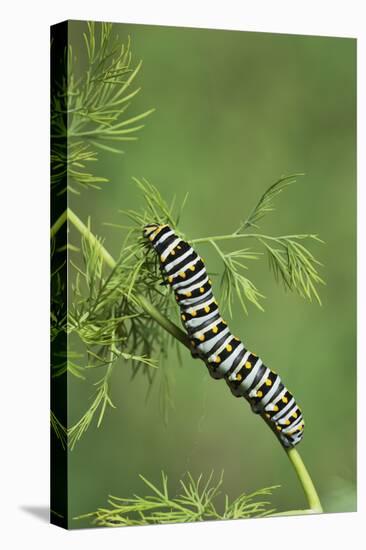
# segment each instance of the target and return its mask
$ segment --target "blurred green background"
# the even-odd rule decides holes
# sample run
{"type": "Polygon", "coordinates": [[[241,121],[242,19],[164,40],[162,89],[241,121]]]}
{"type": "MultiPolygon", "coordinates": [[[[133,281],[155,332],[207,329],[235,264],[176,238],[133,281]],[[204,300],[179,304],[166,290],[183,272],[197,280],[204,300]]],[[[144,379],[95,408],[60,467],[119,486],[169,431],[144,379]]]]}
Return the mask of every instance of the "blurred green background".
{"type": "MultiPolygon", "coordinates": [[[[88,191],[70,197],[70,205],[84,221],[90,214],[95,232],[105,237],[105,246],[116,256],[121,245],[121,233],[102,222],[123,223],[118,208],[139,208],[143,202],[130,177],[145,177],[157,186],[165,198],[170,199],[176,192],[179,202],[188,190],[189,198],[180,228],[190,238],[230,233],[252,208],[264,190],[281,175],[304,171],[307,175],[276,199],[277,210],[262,221],[262,230],[270,234],[317,233],[327,244],[310,246],[324,266],[320,271],[328,286],[321,288],[322,307],[285,292],[273,279],[266,260],[252,263],[249,275],[266,298],[264,313],[250,306],[248,318],[236,307],[230,327],[280,375],[302,406],[306,421],[305,438],[298,449],[310,471],[326,512],[353,511],[356,507],[356,114],[356,41],[351,39],[116,24],[115,28],[124,41],[130,34],[134,61],[144,60],[136,82],[143,87],[130,109],[137,114],[153,106],[157,111],[147,119],[138,141],[123,144],[125,155],[100,154],[98,172],[111,180],[102,191],[88,191]]],[[[172,394],[175,406],[165,427],[159,408],[159,383],[155,384],[147,401],[147,380],[138,376],[132,381],[130,367],[114,369],[111,394],[117,410],[108,410],[100,430],[93,425],[69,455],[69,482],[70,518],[105,505],[108,493],[124,497],[146,492],[139,473],[159,484],[161,469],[168,474],[173,493],[187,469],[194,475],[225,472],[223,490],[232,498],[265,486],[280,484],[271,501],[280,510],[305,508],[303,492],[278,441],[259,418],[251,413],[245,400],[233,399],[224,382],[213,382],[204,367],[182,348],[182,367],[172,349],[168,364],[173,380],[172,394]]],[[[74,380],[70,389],[69,422],[75,421],[90,402],[91,386],[74,380]]],[[[69,37],[76,51],[84,48],[82,36],[86,23],[71,21],[69,37]]],[[[206,244],[198,247],[211,271],[220,272],[222,268],[213,251],[206,244]]],[[[89,523],[72,522],[75,528],[89,523]]],[[[218,277],[213,286],[218,291],[218,277]]]]}

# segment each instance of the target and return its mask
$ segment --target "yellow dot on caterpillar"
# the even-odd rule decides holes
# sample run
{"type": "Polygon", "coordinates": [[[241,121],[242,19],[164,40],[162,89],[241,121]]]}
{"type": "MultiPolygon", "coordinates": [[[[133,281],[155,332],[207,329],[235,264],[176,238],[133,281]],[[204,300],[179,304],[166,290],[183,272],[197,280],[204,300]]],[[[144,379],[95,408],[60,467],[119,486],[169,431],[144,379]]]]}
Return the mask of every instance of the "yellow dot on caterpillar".
{"type": "Polygon", "coordinates": [[[204,341],[205,339],[205,335],[200,335],[199,338],[200,341],[204,341]]]}
{"type": "Polygon", "coordinates": [[[192,293],[190,292],[186,292],[185,295],[187,297],[191,297],[192,295],[192,293]]]}
{"type": "Polygon", "coordinates": [[[208,282],[211,286],[212,284],[212,282],[209,278],[208,282]]]}
{"type": "Polygon", "coordinates": [[[229,353],[230,352],[232,351],[232,347],[229,343],[226,347],[226,349],[229,353]]]}
{"type": "Polygon", "coordinates": [[[284,396],[283,398],[282,396],[282,402],[286,404],[287,402],[288,404],[288,398],[284,396]]]}
{"type": "Polygon", "coordinates": [[[200,287],[200,293],[204,293],[204,287],[200,287]]]}
{"type": "Polygon", "coordinates": [[[256,354],[252,352],[251,351],[251,355],[255,357],[258,357],[257,354],[256,354]]]}
{"type": "Polygon", "coordinates": [[[215,335],[218,331],[218,328],[219,327],[215,326],[212,328],[212,331],[215,335]]]}
{"type": "Polygon", "coordinates": [[[149,240],[152,241],[153,241],[154,237],[154,235],[150,235],[149,240]]]}
{"type": "Polygon", "coordinates": [[[186,320],[186,316],[183,314],[182,313],[181,318],[184,322],[186,320]]]}
{"type": "Polygon", "coordinates": [[[181,250],[181,246],[178,245],[177,248],[179,250],[181,250]]]}
{"type": "Polygon", "coordinates": [[[175,251],[173,249],[171,252],[172,257],[173,256],[175,255],[175,251]]]}
{"type": "Polygon", "coordinates": [[[194,310],[191,310],[191,314],[194,318],[197,314],[198,313],[194,310]]]}
{"type": "Polygon", "coordinates": [[[241,340],[237,337],[234,337],[234,340],[238,342],[241,340]]]}
{"type": "Polygon", "coordinates": [[[263,392],[261,391],[257,391],[257,392],[256,396],[261,398],[262,396],[263,398],[263,392]]]}
{"type": "Polygon", "coordinates": [[[284,423],[286,425],[290,425],[291,422],[289,422],[291,421],[287,419],[284,423]]]}
{"type": "Polygon", "coordinates": [[[215,361],[215,363],[220,363],[221,362],[221,358],[218,356],[216,356],[215,361]]]}
{"type": "Polygon", "coordinates": [[[279,411],[279,407],[276,405],[274,405],[273,409],[276,413],[277,412],[279,411]]]}
{"type": "Polygon", "coordinates": [[[195,267],[196,266],[192,265],[189,267],[190,271],[193,271],[191,272],[195,271],[195,267]]]}
{"type": "Polygon", "coordinates": [[[245,364],[245,368],[247,369],[251,369],[252,366],[250,362],[248,360],[245,364]]]}
{"type": "Polygon", "coordinates": [[[173,279],[173,277],[171,276],[168,277],[168,282],[171,283],[172,283],[173,279]]]}
{"type": "Polygon", "coordinates": [[[162,254],[160,257],[160,261],[163,262],[165,261],[164,257],[162,254]]]}
{"type": "Polygon", "coordinates": [[[207,314],[210,310],[210,306],[205,306],[204,310],[207,314]]]}
{"type": "Polygon", "coordinates": [[[186,279],[186,274],[184,272],[180,272],[179,275],[180,277],[184,279],[185,277],[186,279]]]}
{"type": "Polygon", "coordinates": [[[270,414],[267,413],[265,414],[266,418],[270,418],[270,414]]]}
{"type": "Polygon", "coordinates": [[[239,381],[243,380],[242,379],[242,376],[239,372],[236,376],[236,380],[239,381]]]}
{"type": "Polygon", "coordinates": [[[294,412],[292,416],[295,420],[298,416],[298,415],[295,411],[295,414],[294,412]]]}
{"type": "Polygon", "coordinates": [[[276,426],[277,430],[280,431],[283,429],[279,426],[276,426]]]}
{"type": "Polygon", "coordinates": [[[266,379],[265,383],[267,386],[271,386],[272,385],[272,381],[268,378],[269,379],[266,379]]]}

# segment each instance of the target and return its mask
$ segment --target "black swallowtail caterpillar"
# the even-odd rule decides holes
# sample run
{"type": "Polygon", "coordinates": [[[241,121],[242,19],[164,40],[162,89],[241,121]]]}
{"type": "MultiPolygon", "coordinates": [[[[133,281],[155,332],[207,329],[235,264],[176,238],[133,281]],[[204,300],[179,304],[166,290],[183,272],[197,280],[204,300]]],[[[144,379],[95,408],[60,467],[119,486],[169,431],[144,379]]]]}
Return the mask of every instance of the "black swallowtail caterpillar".
{"type": "Polygon", "coordinates": [[[211,284],[203,260],[188,243],[179,238],[168,225],[149,224],[144,227],[144,236],[148,239],[159,257],[162,273],[165,281],[173,290],[180,309],[182,322],[191,342],[192,355],[203,360],[211,376],[216,379],[224,378],[234,396],[243,397],[250,403],[253,412],[260,414],[275,433],[284,447],[293,447],[302,440],[304,425],[303,416],[293,396],[282,383],[280,377],[263,364],[262,360],[255,354],[246,349],[240,339],[232,335],[227,325],[222,318],[212,292],[211,284]]]}

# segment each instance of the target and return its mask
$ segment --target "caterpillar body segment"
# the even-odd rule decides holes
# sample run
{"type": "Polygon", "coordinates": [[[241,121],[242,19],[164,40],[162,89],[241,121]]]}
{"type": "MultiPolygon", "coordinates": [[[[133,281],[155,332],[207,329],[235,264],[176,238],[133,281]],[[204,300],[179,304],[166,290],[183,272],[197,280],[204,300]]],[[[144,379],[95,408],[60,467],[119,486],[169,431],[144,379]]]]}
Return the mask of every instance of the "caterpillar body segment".
{"type": "Polygon", "coordinates": [[[201,359],[206,365],[211,376],[216,379],[224,379],[235,397],[244,397],[249,403],[254,413],[261,415],[274,432],[284,447],[293,447],[299,443],[303,436],[304,424],[303,415],[293,396],[284,385],[279,376],[263,364],[262,360],[255,354],[249,351],[241,340],[234,336],[220,314],[218,306],[213,294],[210,281],[203,260],[188,243],[179,238],[168,225],[153,224],[146,225],[143,232],[157,254],[165,281],[172,289],[180,310],[182,323],[190,340],[192,355],[201,359]]]}

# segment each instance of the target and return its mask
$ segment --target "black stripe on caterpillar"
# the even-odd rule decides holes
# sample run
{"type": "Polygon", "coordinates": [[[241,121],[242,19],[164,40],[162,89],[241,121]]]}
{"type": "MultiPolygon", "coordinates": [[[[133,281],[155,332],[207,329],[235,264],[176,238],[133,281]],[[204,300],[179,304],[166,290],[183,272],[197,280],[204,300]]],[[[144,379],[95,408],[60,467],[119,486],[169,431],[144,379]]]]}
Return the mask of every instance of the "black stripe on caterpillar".
{"type": "Polygon", "coordinates": [[[304,424],[303,415],[293,396],[284,385],[278,375],[263,364],[262,360],[255,354],[247,350],[239,338],[233,336],[220,314],[217,303],[213,295],[211,285],[203,260],[188,243],[179,238],[169,226],[152,223],[144,227],[143,233],[159,256],[161,270],[165,281],[173,290],[180,309],[182,322],[191,342],[192,355],[201,359],[206,365],[211,376],[216,379],[224,378],[234,396],[246,398],[255,413],[260,414],[276,435],[284,447],[294,447],[303,437],[304,424]]]}

